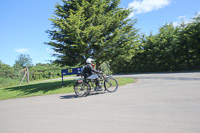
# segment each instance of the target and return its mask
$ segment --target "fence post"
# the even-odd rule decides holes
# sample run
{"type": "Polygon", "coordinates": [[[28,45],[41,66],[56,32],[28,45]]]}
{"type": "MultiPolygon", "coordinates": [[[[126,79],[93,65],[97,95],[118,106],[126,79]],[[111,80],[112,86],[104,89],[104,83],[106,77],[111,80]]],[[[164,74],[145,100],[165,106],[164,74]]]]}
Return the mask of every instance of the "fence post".
{"type": "Polygon", "coordinates": [[[63,75],[63,73],[61,71],[62,75],[62,86],[64,86],[63,75]]]}
{"type": "Polygon", "coordinates": [[[29,83],[29,71],[27,66],[27,83],[29,83]]]}

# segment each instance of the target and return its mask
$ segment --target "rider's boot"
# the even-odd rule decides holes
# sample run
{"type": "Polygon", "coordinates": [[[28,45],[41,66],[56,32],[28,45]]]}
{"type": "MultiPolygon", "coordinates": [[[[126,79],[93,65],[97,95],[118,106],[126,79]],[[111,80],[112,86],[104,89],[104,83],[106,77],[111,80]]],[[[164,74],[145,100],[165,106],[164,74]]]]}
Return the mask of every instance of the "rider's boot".
{"type": "Polygon", "coordinates": [[[96,86],[95,89],[95,91],[102,91],[104,89],[102,87],[98,86],[96,86]]]}

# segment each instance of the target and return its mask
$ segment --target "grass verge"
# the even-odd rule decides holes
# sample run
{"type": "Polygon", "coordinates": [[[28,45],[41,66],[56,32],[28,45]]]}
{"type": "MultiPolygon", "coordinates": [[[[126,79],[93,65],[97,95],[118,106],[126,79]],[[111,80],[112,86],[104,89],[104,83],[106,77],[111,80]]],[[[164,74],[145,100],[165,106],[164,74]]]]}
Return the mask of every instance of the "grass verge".
{"type": "MultiPolygon", "coordinates": [[[[17,86],[2,88],[0,90],[0,100],[10,99],[15,98],[29,97],[33,96],[37,96],[53,94],[67,93],[74,92],[73,87],[75,83],[75,81],[71,79],[69,80],[65,80],[64,82],[64,86],[61,85],[61,81],[60,80],[52,81],[42,81],[36,82],[26,85],[17,86]]],[[[132,83],[135,81],[133,78],[117,78],[117,80],[119,84],[120,85],[118,86],[127,84],[132,83]]]]}
{"type": "Polygon", "coordinates": [[[13,86],[19,84],[19,80],[15,79],[5,78],[0,77],[0,88],[6,87],[9,86],[13,86]]]}

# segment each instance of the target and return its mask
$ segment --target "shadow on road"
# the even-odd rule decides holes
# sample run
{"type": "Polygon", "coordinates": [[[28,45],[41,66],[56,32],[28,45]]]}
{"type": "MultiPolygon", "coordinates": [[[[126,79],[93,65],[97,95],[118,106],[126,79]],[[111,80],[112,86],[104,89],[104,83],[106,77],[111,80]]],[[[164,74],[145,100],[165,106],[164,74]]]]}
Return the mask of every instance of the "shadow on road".
{"type": "Polygon", "coordinates": [[[104,91],[99,92],[93,91],[92,90],[88,96],[79,97],[74,94],[69,94],[62,96],[60,96],[60,99],[69,99],[82,98],[92,96],[103,94],[107,93],[104,91]]]}
{"type": "Polygon", "coordinates": [[[71,95],[60,96],[60,99],[73,99],[78,97],[74,94],[69,94],[71,95]]]}

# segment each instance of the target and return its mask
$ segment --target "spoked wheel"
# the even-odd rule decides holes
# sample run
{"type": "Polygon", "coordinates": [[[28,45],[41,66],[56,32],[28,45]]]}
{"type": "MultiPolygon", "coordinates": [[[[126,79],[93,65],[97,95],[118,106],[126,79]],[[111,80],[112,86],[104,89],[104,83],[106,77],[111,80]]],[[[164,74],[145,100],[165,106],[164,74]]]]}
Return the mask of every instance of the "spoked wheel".
{"type": "Polygon", "coordinates": [[[75,94],[80,97],[85,96],[87,96],[89,94],[90,90],[90,85],[88,83],[84,82],[80,83],[76,83],[76,85],[74,87],[75,94]]]}
{"type": "Polygon", "coordinates": [[[111,77],[110,77],[106,79],[104,83],[104,85],[105,89],[109,92],[115,92],[118,88],[118,84],[117,80],[111,77]]]}

